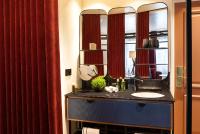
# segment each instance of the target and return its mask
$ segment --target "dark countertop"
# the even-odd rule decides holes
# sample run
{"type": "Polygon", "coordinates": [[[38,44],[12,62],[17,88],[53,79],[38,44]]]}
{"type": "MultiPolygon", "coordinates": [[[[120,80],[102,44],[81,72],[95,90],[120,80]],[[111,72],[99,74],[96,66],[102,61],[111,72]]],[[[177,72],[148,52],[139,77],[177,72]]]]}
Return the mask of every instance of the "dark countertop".
{"type": "MultiPolygon", "coordinates": [[[[145,101],[162,102],[169,102],[173,103],[174,101],[174,99],[171,94],[169,90],[165,89],[157,91],[151,91],[154,92],[163,94],[166,96],[159,98],[147,98],[135,97],[130,94],[134,93],[135,92],[134,91],[129,89],[130,90],[120,91],[116,93],[110,93],[105,91],[101,92],[93,92],[95,91],[85,92],[78,91],[75,93],[69,93],[65,95],[65,97],[72,98],[77,98],[81,97],[90,98],[94,98],[111,99],[115,99],[132,100],[143,101],[147,102],[145,101]]],[[[139,92],[141,91],[136,91],[139,92]]]]}

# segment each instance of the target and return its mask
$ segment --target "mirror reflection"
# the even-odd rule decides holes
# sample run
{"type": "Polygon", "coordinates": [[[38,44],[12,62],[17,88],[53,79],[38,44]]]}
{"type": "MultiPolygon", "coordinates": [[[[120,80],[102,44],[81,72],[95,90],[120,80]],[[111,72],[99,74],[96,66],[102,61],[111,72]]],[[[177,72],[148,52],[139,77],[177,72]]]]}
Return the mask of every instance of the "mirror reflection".
{"type": "Polygon", "coordinates": [[[134,57],[136,49],[135,50],[136,44],[136,15],[135,10],[131,7],[121,7],[117,8],[114,8],[109,11],[108,16],[108,42],[109,46],[108,61],[108,73],[114,78],[125,77],[129,77],[135,75],[135,71],[134,67],[135,57],[134,57]]]}
{"type": "Polygon", "coordinates": [[[90,10],[85,10],[81,13],[80,18],[80,62],[80,66],[83,65],[94,65],[97,67],[98,75],[105,75],[107,72],[107,15],[106,11],[98,9],[88,9],[90,10]]]}
{"type": "Polygon", "coordinates": [[[98,75],[104,75],[109,74],[111,77],[116,78],[122,77],[125,78],[132,78],[136,76],[146,79],[163,79],[167,77],[169,71],[168,66],[169,58],[169,54],[168,47],[169,49],[168,38],[168,18],[167,14],[168,10],[166,5],[163,3],[152,3],[154,4],[143,5],[138,8],[137,12],[131,7],[120,7],[111,9],[107,15],[106,11],[98,9],[93,9],[85,10],[81,13],[80,18],[80,65],[95,65],[98,71],[98,75]]]}
{"type": "Polygon", "coordinates": [[[136,69],[136,75],[142,78],[147,79],[163,79],[167,77],[168,71],[168,30],[167,21],[168,23],[167,16],[167,6],[163,3],[153,3],[155,4],[142,5],[142,6],[138,8],[137,21],[137,34],[136,59],[136,63],[135,61],[136,69]]]}

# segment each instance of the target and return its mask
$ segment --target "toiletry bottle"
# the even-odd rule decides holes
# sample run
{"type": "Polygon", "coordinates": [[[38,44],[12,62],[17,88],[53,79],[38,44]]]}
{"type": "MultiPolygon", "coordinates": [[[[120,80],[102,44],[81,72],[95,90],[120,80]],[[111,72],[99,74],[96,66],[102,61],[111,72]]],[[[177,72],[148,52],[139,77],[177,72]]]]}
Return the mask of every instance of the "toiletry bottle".
{"type": "Polygon", "coordinates": [[[76,90],[75,85],[72,85],[72,93],[76,93],[76,90]]]}
{"type": "Polygon", "coordinates": [[[121,85],[121,90],[124,91],[125,91],[126,87],[124,78],[123,80],[122,78],[121,85]]]}
{"type": "Polygon", "coordinates": [[[121,80],[117,79],[116,86],[120,91],[121,87],[120,81],[121,80]]]}

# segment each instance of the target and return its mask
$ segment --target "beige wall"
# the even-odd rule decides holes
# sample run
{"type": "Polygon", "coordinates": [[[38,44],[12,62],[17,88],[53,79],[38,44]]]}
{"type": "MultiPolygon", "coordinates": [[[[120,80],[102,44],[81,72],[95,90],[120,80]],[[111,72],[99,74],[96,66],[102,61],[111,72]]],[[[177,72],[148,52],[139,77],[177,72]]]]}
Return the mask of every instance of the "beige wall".
{"type": "Polygon", "coordinates": [[[60,50],[61,70],[61,83],[62,103],[63,123],[63,134],[67,134],[66,130],[65,113],[65,100],[64,95],[67,93],[71,92],[71,87],[72,83],[73,83],[77,84],[79,80],[78,81],[77,73],[77,69],[79,50],[79,15],[81,11],[81,1],[83,0],[59,0],[59,22],[60,50]],[[65,74],[65,69],[66,69],[71,67],[72,71],[72,76],[66,77],[65,74]]]}
{"type": "MultiPolygon", "coordinates": [[[[174,26],[173,28],[174,22],[173,18],[174,16],[173,5],[173,1],[171,0],[123,0],[119,1],[113,0],[59,0],[59,22],[60,38],[61,70],[61,81],[62,99],[63,121],[63,128],[64,134],[68,134],[66,133],[65,112],[65,108],[64,95],[67,93],[71,92],[71,87],[73,82],[76,86],[79,86],[79,79],[77,75],[78,58],[79,52],[79,15],[82,10],[87,9],[103,9],[107,11],[108,12],[111,8],[116,7],[131,6],[135,8],[136,9],[141,5],[156,2],[164,2],[168,5],[169,9],[169,29],[170,47],[171,45],[170,52],[171,57],[170,60],[170,69],[173,75],[174,73],[174,37],[173,39],[174,33],[174,26]],[[72,76],[68,77],[64,76],[64,71],[68,68],[72,68],[72,76]]],[[[174,92],[174,77],[175,76],[171,75],[171,90],[173,94],[174,92]]]]}

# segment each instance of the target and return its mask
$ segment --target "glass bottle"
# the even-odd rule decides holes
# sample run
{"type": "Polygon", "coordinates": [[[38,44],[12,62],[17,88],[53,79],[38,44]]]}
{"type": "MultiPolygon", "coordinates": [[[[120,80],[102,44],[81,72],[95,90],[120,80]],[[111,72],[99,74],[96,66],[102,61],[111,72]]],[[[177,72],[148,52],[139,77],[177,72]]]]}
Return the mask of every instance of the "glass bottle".
{"type": "Polygon", "coordinates": [[[121,87],[120,81],[121,80],[117,79],[116,86],[120,91],[121,87]]]}
{"type": "Polygon", "coordinates": [[[121,90],[124,91],[125,91],[126,87],[124,78],[123,80],[122,78],[121,85],[121,90]]]}

